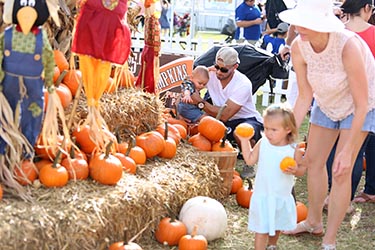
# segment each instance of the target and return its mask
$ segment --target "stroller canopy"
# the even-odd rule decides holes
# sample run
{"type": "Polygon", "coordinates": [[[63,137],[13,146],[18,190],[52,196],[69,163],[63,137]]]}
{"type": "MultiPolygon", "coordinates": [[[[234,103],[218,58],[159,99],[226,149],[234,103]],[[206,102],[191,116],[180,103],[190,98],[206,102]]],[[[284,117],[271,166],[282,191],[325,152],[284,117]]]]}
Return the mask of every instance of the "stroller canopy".
{"type": "MultiPolygon", "coordinates": [[[[262,49],[259,49],[249,44],[244,45],[231,45],[239,54],[240,63],[238,69],[242,73],[248,77],[252,83],[252,90],[253,94],[271,77],[279,79],[288,79],[288,67],[287,62],[283,61],[279,55],[275,55],[268,52],[262,49]]],[[[218,45],[211,48],[205,53],[197,58],[194,62],[194,67],[200,65],[211,66],[215,63],[215,59],[217,51],[222,47],[218,45]]]]}

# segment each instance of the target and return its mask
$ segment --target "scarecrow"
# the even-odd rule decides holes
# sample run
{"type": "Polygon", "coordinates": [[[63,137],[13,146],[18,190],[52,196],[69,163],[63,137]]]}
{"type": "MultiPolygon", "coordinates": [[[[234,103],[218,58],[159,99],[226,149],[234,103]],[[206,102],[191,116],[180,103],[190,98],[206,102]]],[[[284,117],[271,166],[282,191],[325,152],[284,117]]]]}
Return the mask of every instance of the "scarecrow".
{"type": "Polygon", "coordinates": [[[158,19],[154,14],[155,10],[155,0],[146,0],[144,6],[145,4],[145,18],[144,39],[145,45],[141,57],[141,68],[137,79],[136,86],[141,88],[150,93],[156,93],[156,85],[158,81],[159,71],[159,55],[161,42],[160,39],[160,27],[158,19]]]}
{"type": "Polygon", "coordinates": [[[100,108],[99,101],[106,88],[111,72],[113,65],[122,65],[126,63],[130,53],[130,46],[131,42],[130,31],[126,23],[127,5],[127,0],[113,0],[109,1],[99,0],[88,0],[82,2],[75,29],[75,33],[73,38],[72,51],[78,55],[79,59],[79,67],[82,74],[83,84],[87,100],[88,110],[87,118],[84,124],[89,124],[91,131],[91,138],[95,143],[99,150],[104,150],[105,146],[111,139],[104,130],[108,128],[100,112],[100,108]]]}
{"type": "Polygon", "coordinates": [[[33,146],[41,132],[43,118],[48,124],[44,130],[50,141],[58,136],[50,131],[58,130],[56,112],[47,112],[44,118],[44,98],[43,87],[47,86],[49,93],[49,110],[52,111],[62,107],[53,87],[54,58],[52,49],[49,43],[46,31],[41,27],[51,15],[54,21],[59,25],[57,0],[5,0],[4,5],[4,11],[3,18],[5,23],[10,24],[0,36],[1,59],[0,78],[0,161],[0,179],[5,185],[15,188],[22,193],[21,189],[13,177],[15,168],[19,168],[23,160],[31,161],[34,156],[33,146]]]}

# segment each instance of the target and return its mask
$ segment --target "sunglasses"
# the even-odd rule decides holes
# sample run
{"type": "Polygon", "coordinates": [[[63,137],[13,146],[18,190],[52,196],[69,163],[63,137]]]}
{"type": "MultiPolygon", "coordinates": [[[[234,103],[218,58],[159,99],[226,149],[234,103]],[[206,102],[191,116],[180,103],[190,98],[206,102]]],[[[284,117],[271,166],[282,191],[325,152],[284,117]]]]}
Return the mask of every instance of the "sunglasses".
{"type": "Polygon", "coordinates": [[[223,73],[227,73],[230,69],[223,67],[218,66],[220,65],[215,64],[214,66],[216,70],[219,70],[223,73]]]}

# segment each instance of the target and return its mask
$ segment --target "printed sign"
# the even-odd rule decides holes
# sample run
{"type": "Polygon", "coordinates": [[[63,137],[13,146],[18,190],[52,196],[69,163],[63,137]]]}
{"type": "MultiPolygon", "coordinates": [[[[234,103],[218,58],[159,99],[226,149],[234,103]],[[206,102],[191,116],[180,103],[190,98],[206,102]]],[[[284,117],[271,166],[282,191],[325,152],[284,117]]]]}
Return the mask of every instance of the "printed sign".
{"type": "Polygon", "coordinates": [[[160,72],[159,81],[157,87],[160,97],[164,102],[166,107],[171,108],[175,108],[176,102],[181,92],[181,84],[184,79],[192,73],[193,65],[193,58],[189,57],[185,57],[173,61],[166,64],[160,67],[160,72]]]}

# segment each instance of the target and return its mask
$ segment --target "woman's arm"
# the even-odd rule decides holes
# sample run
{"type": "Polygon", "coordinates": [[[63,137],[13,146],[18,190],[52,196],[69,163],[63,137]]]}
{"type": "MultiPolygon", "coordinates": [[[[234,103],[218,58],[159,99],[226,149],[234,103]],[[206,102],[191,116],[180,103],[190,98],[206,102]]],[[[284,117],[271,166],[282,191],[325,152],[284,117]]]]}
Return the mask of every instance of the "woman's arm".
{"type": "Polygon", "coordinates": [[[307,78],[307,65],[302,56],[299,48],[298,44],[294,41],[291,48],[292,54],[292,61],[295,72],[296,72],[298,88],[298,94],[297,99],[294,106],[294,113],[296,120],[297,127],[298,129],[301,125],[311,105],[313,98],[313,92],[307,78]]]}

